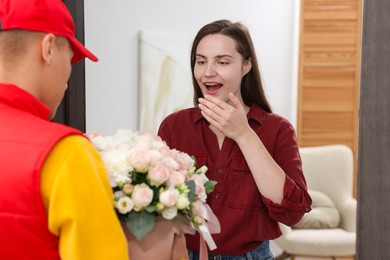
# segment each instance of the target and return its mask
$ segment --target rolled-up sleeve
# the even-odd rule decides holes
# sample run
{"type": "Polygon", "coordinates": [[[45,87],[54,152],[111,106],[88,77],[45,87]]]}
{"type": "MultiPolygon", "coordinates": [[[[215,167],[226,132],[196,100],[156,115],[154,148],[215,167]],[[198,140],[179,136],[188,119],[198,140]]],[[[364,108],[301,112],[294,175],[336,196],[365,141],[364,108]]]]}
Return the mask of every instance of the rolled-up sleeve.
{"type": "Polygon", "coordinates": [[[307,187],[302,168],[302,164],[295,132],[292,126],[285,120],[278,131],[274,141],[274,146],[269,151],[276,162],[282,169],[286,175],[284,187],[283,199],[280,204],[275,203],[263,196],[262,197],[264,203],[268,209],[270,217],[279,222],[291,226],[299,222],[305,213],[310,211],[312,201],[307,191],[307,187]]]}

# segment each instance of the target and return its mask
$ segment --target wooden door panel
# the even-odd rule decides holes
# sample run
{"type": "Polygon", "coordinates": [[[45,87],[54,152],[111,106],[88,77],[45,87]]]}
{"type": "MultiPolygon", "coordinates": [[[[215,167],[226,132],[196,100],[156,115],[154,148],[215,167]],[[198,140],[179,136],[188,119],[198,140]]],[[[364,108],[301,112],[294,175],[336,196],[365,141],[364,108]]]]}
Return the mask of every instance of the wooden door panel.
{"type": "MultiPolygon", "coordinates": [[[[351,147],[354,153],[355,165],[355,178],[356,180],[358,123],[360,63],[361,36],[361,0],[301,0],[301,25],[299,59],[298,106],[298,141],[301,146],[312,146],[334,144],[345,144],[351,147]]],[[[356,181],[354,185],[356,192],[356,181]]]]}

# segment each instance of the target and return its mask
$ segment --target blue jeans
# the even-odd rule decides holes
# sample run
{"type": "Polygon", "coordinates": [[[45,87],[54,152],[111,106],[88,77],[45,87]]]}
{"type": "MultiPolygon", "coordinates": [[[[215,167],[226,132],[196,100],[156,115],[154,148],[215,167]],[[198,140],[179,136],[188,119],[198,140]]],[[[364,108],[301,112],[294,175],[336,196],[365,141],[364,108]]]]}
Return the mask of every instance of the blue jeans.
{"type": "MultiPolygon", "coordinates": [[[[244,254],[235,256],[231,255],[217,255],[209,254],[209,260],[272,260],[274,259],[269,247],[269,241],[264,241],[260,246],[253,250],[244,254]]],[[[199,252],[191,251],[189,251],[189,260],[198,260],[199,258],[199,252]]]]}

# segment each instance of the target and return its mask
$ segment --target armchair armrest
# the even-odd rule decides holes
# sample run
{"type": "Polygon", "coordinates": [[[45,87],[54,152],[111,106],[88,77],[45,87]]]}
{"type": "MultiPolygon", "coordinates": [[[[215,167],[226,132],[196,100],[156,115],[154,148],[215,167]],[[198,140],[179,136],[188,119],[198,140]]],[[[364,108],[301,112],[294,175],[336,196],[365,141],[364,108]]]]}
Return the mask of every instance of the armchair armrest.
{"type": "Polygon", "coordinates": [[[340,209],[339,210],[341,217],[341,221],[340,226],[344,229],[349,232],[356,232],[356,226],[357,218],[356,220],[357,214],[357,203],[356,199],[352,198],[345,200],[341,205],[340,209]]]}
{"type": "Polygon", "coordinates": [[[292,228],[291,227],[279,222],[279,225],[281,230],[284,236],[285,235],[289,233],[292,232],[292,228]]]}

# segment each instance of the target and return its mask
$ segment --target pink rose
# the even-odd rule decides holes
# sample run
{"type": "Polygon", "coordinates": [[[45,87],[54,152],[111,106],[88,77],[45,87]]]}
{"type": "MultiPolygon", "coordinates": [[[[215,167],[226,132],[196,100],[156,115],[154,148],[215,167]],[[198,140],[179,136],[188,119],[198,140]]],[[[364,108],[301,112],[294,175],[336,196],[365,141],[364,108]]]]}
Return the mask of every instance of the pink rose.
{"type": "Polygon", "coordinates": [[[150,187],[143,183],[139,185],[135,185],[135,186],[132,193],[131,198],[134,204],[134,210],[139,211],[146,207],[147,206],[152,202],[153,196],[153,191],[150,187]]]}
{"type": "Polygon", "coordinates": [[[163,158],[163,156],[159,151],[155,150],[149,150],[150,160],[150,164],[152,165],[156,165],[160,164],[163,158]]]}
{"type": "Polygon", "coordinates": [[[176,160],[177,160],[178,164],[179,162],[180,169],[187,170],[191,169],[193,167],[195,163],[194,159],[187,154],[185,153],[179,153],[179,155],[176,160]]]}
{"type": "Polygon", "coordinates": [[[179,156],[180,151],[179,151],[175,149],[169,149],[171,150],[167,151],[166,156],[170,157],[176,161],[177,161],[177,159],[179,156]]]}
{"type": "Polygon", "coordinates": [[[190,175],[190,173],[188,171],[184,170],[178,170],[179,173],[185,178],[185,182],[187,182],[190,178],[192,175],[190,175]]]}
{"type": "Polygon", "coordinates": [[[179,196],[179,191],[174,189],[170,189],[161,193],[159,197],[160,202],[167,207],[173,207],[176,203],[179,196]]]}
{"type": "Polygon", "coordinates": [[[151,168],[148,172],[148,178],[151,182],[153,184],[157,186],[161,185],[163,183],[167,180],[168,180],[169,174],[169,169],[162,165],[158,165],[156,166],[151,168]]]}
{"type": "Polygon", "coordinates": [[[179,169],[179,165],[173,158],[169,157],[164,157],[162,160],[162,164],[172,170],[177,170],[179,169]]]}
{"type": "Polygon", "coordinates": [[[146,172],[150,163],[151,158],[149,153],[147,150],[138,148],[134,148],[130,153],[128,158],[129,162],[133,167],[135,169],[140,172],[146,172]]]}
{"type": "Polygon", "coordinates": [[[195,192],[197,195],[205,192],[205,190],[202,177],[200,176],[201,175],[195,174],[189,179],[194,180],[196,189],[195,192]]]}
{"type": "Polygon", "coordinates": [[[169,185],[174,187],[184,183],[185,181],[185,176],[178,171],[171,171],[169,175],[168,182],[169,185]]]}
{"type": "Polygon", "coordinates": [[[197,200],[192,203],[192,213],[196,216],[202,216],[203,214],[204,209],[203,206],[202,202],[198,200],[197,200]]]}
{"type": "Polygon", "coordinates": [[[157,149],[161,154],[165,156],[169,155],[170,151],[170,149],[166,144],[165,142],[162,142],[160,147],[157,148],[157,149]]]}

